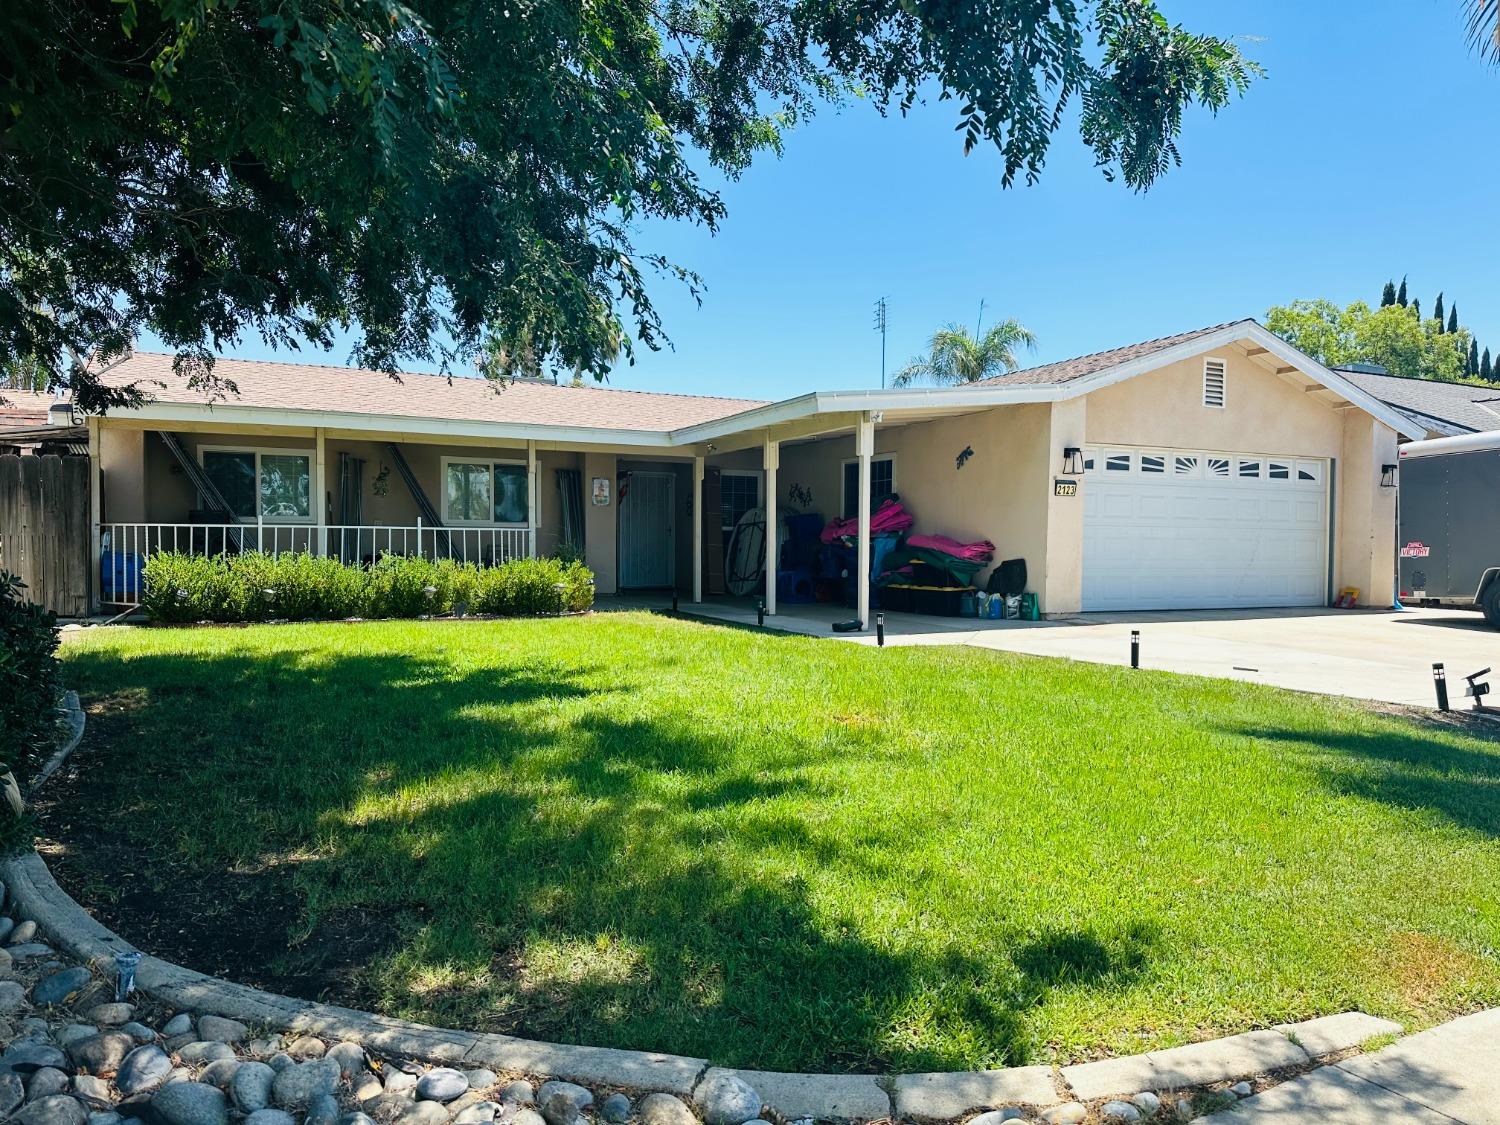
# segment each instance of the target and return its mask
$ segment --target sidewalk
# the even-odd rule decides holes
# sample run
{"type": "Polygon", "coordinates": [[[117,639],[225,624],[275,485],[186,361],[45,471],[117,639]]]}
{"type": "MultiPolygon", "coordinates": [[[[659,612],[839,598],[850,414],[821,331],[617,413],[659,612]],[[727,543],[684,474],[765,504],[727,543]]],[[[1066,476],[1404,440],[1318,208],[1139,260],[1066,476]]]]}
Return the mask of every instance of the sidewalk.
{"type": "Polygon", "coordinates": [[[1315,1121],[1322,1125],[1476,1125],[1500,1125],[1500,1009],[1494,1009],[1452,1021],[1402,1040],[1388,1048],[1325,1067],[1256,1095],[1227,1110],[1202,1119],[1215,1125],[1290,1125],[1315,1121]]]}

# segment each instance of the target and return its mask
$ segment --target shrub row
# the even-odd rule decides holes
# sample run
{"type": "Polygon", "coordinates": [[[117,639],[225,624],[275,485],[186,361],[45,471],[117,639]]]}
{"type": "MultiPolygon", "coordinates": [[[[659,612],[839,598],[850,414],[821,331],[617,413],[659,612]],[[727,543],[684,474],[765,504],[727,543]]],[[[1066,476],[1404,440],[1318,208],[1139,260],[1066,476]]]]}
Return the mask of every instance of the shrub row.
{"type": "MultiPolygon", "coordinates": [[[[13,575],[0,570],[0,776],[10,770],[21,783],[29,780],[57,746],[59,733],[58,707],[61,694],[61,672],[55,653],[58,643],[55,615],[27,599],[25,585],[13,575]]],[[[0,800],[0,823],[8,824],[14,819],[8,806],[0,800]]],[[[0,831],[0,842],[10,844],[10,831],[0,831]]]]}
{"type": "Polygon", "coordinates": [[[549,558],[512,560],[490,568],[450,560],[386,555],[371,565],[346,565],[338,560],[299,553],[276,556],[254,553],[210,557],[164,552],[150,556],[146,563],[143,609],[154,622],[168,623],[265,621],[270,619],[335,620],[352,617],[400,618],[457,613],[504,616],[549,615],[587,610],[594,602],[593,574],[579,563],[549,558]]]}

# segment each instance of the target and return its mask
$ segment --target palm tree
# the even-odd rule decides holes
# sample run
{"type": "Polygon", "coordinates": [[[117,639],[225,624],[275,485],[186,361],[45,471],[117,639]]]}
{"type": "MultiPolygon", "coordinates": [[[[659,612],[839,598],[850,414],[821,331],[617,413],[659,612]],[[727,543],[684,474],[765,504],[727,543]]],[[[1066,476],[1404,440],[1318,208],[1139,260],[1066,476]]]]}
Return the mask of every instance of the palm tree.
{"type": "Polygon", "coordinates": [[[893,386],[899,388],[923,382],[952,386],[966,384],[1017,370],[1020,366],[1016,356],[1018,348],[1035,349],[1035,335],[1012,317],[994,325],[979,340],[963,326],[951,324],[937,331],[931,339],[927,356],[914,360],[894,376],[893,386]]]}
{"type": "Polygon", "coordinates": [[[1465,0],[1465,8],[1471,45],[1483,56],[1493,62],[1500,61],[1500,0],[1465,0]]]}

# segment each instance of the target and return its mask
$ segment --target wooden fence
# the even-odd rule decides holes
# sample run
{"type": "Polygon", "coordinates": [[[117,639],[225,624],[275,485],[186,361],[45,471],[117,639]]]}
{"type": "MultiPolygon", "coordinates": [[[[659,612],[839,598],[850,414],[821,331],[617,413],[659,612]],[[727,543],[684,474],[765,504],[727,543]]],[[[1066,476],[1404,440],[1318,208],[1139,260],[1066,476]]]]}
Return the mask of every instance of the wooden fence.
{"type": "Polygon", "coordinates": [[[17,575],[27,584],[29,597],[63,617],[82,617],[88,614],[91,582],[89,462],[87,457],[29,456],[0,456],[0,568],[17,575]]]}

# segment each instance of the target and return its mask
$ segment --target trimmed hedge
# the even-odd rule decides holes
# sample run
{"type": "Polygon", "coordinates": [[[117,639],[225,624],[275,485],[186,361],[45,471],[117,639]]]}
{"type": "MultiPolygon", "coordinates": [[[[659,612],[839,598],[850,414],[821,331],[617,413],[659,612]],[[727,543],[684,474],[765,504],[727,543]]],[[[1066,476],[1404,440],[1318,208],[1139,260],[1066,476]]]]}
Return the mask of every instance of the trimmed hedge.
{"type": "Polygon", "coordinates": [[[152,620],[160,623],[249,622],[277,619],[338,620],[352,617],[401,618],[458,613],[501,616],[550,615],[588,610],[594,602],[593,574],[579,563],[549,558],[512,560],[490,568],[450,560],[386,555],[368,567],[297,552],[274,556],[254,552],[211,557],[165,552],[147,558],[142,606],[152,620]]]}
{"type": "MultiPolygon", "coordinates": [[[[25,585],[13,575],[0,570],[0,774],[11,771],[20,783],[29,780],[57,747],[59,734],[58,707],[62,692],[61,672],[55,653],[58,643],[55,615],[27,599],[25,585]]],[[[9,807],[0,802],[0,820],[11,822],[9,807]]],[[[0,833],[8,845],[9,832],[0,833]]]]}

